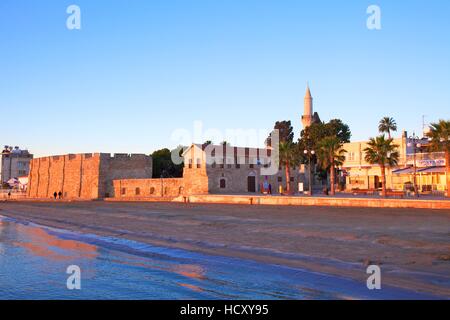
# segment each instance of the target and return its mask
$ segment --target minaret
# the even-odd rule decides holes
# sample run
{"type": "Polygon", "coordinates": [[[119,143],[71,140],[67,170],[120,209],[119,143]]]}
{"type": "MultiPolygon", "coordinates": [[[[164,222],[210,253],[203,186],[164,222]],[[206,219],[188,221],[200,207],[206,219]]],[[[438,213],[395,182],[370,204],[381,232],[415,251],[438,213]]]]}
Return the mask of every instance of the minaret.
{"type": "Polygon", "coordinates": [[[306,94],[305,93],[304,104],[304,113],[302,117],[302,124],[304,129],[309,126],[310,126],[313,121],[313,98],[312,98],[310,90],[309,85],[307,85],[306,94]]]}

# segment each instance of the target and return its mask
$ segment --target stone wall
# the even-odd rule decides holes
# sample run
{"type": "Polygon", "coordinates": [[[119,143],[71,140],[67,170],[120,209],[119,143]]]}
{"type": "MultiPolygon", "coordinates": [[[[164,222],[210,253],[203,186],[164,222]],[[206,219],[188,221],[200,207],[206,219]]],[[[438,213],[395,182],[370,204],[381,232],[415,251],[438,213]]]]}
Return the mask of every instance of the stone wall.
{"type": "Polygon", "coordinates": [[[100,169],[100,178],[99,193],[101,198],[115,197],[115,190],[113,184],[113,180],[126,179],[148,179],[152,178],[152,157],[141,154],[115,154],[112,156],[109,154],[101,154],[100,169]]]}
{"type": "Polygon", "coordinates": [[[165,178],[163,179],[122,179],[113,181],[114,191],[115,198],[144,198],[159,197],[177,197],[184,194],[184,178],[165,178]]]}
{"type": "Polygon", "coordinates": [[[52,197],[54,192],[62,192],[64,198],[72,199],[76,198],[81,199],[95,199],[114,196],[113,180],[118,179],[145,178],[151,178],[152,174],[152,160],[150,156],[140,155],[117,154],[113,156],[106,154],[94,153],[96,154],[72,154],[61,156],[54,156],[34,159],[31,163],[29,178],[28,197],[33,198],[48,198],[52,197]]]}
{"type": "Polygon", "coordinates": [[[94,199],[99,197],[98,190],[99,178],[98,171],[100,160],[100,154],[69,154],[69,155],[38,158],[32,160],[29,177],[28,197],[37,198],[48,198],[52,197],[54,192],[61,192],[65,198],[73,198],[94,199]]]}

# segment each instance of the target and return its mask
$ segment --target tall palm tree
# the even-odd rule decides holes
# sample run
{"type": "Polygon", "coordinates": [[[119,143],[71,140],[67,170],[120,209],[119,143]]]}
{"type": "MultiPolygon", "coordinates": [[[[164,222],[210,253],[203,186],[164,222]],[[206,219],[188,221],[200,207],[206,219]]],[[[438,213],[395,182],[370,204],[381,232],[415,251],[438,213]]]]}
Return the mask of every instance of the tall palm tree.
{"type": "Polygon", "coordinates": [[[391,131],[397,131],[397,125],[395,120],[391,117],[384,117],[380,120],[378,128],[380,133],[386,133],[388,134],[388,138],[391,139],[391,131]]]}
{"type": "Polygon", "coordinates": [[[441,120],[437,123],[432,123],[430,126],[430,130],[427,134],[431,141],[431,150],[441,151],[445,152],[446,167],[447,179],[446,183],[447,187],[447,197],[450,197],[450,121],[441,120]]]}
{"type": "Polygon", "coordinates": [[[299,153],[297,145],[298,144],[288,141],[284,142],[279,142],[279,160],[282,165],[284,165],[285,170],[286,186],[286,192],[290,194],[290,168],[297,165],[300,161],[299,153]]]}
{"type": "Polygon", "coordinates": [[[342,165],[345,160],[345,156],[346,150],[342,149],[343,144],[339,138],[335,136],[329,136],[322,139],[318,144],[318,157],[321,164],[324,169],[329,167],[330,183],[330,191],[331,195],[335,195],[335,170],[336,166],[342,165]]]}
{"type": "Polygon", "coordinates": [[[368,163],[373,164],[378,164],[381,169],[382,195],[384,198],[386,195],[386,166],[390,166],[389,167],[397,165],[399,157],[398,146],[399,145],[393,144],[393,139],[391,138],[386,139],[384,135],[382,135],[375,138],[371,138],[367,144],[369,146],[364,149],[365,155],[365,159],[368,163]]]}

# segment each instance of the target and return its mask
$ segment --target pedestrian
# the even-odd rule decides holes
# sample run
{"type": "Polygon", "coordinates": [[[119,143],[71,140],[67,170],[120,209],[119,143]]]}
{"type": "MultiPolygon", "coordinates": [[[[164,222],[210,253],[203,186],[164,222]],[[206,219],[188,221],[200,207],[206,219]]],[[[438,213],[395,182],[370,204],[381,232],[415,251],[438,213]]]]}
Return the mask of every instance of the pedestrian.
{"type": "Polygon", "coordinates": [[[55,191],[53,195],[55,200],[57,199],[57,192],[55,191]]]}
{"type": "Polygon", "coordinates": [[[58,193],[58,198],[61,199],[62,199],[62,193],[60,190],[58,193]]]}
{"type": "Polygon", "coordinates": [[[10,200],[11,196],[11,191],[9,191],[8,193],[8,197],[10,200]]]}
{"type": "Polygon", "coordinates": [[[268,192],[270,196],[272,193],[272,186],[269,182],[268,192]]]}

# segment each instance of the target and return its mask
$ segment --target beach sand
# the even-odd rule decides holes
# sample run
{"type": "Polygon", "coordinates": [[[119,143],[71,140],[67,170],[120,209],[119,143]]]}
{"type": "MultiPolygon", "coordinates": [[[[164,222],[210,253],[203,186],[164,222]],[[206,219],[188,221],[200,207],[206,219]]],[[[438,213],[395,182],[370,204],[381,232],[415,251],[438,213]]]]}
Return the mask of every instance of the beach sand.
{"type": "Polygon", "coordinates": [[[367,265],[378,264],[382,271],[382,284],[433,294],[450,298],[450,210],[308,207],[289,207],[156,203],[138,203],[93,201],[86,202],[0,202],[0,215],[52,227],[85,233],[124,238],[161,246],[186,249],[209,254],[250,259],[256,261],[300,268],[351,278],[365,283],[368,276],[366,272],[367,265]]]}

